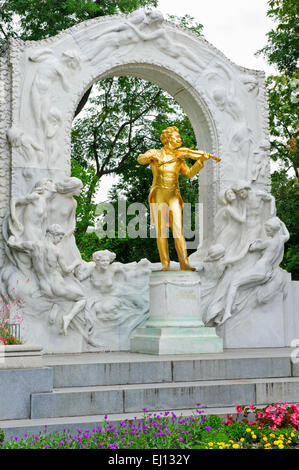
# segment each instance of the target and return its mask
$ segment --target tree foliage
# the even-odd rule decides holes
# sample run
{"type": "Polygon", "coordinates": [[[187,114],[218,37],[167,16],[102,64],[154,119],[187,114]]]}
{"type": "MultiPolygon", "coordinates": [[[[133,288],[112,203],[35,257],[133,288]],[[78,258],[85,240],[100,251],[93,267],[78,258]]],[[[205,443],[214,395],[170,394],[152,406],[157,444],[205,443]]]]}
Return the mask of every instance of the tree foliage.
{"type": "Polygon", "coordinates": [[[258,54],[262,54],[266,57],[270,64],[274,65],[278,68],[279,72],[285,72],[292,73],[297,69],[299,49],[299,4],[297,0],[268,0],[268,8],[267,15],[274,20],[277,24],[276,28],[271,30],[267,35],[268,39],[267,45],[256,53],[258,54]]]}
{"type": "Polygon", "coordinates": [[[276,200],[277,215],[286,225],[290,234],[290,238],[285,247],[285,256],[281,266],[292,273],[292,278],[299,280],[299,233],[298,229],[299,225],[299,184],[297,178],[290,178],[285,170],[277,171],[272,174],[272,193],[276,200]]]}
{"type": "Polygon", "coordinates": [[[138,8],[145,7],[157,7],[157,0],[0,0],[0,41],[7,40],[12,37],[17,37],[24,40],[40,40],[55,35],[59,32],[83,21],[101,16],[125,13],[129,13],[138,8]]]}
{"type": "Polygon", "coordinates": [[[265,55],[269,63],[276,66],[280,74],[268,77],[266,82],[269,96],[269,117],[271,141],[271,158],[280,164],[280,168],[272,176],[272,194],[276,197],[277,213],[286,225],[290,233],[290,239],[286,245],[285,254],[282,266],[292,273],[292,279],[299,279],[299,246],[298,221],[299,197],[299,174],[298,167],[299,163],[298,142],[298,106],[299,78],[298,74],[299,26],[299,3],[295,0],[268,0],[268,8],[267,15],[277,21],[277,26],[267,34],[268,42],[266,46],[256,53],[265,55]]]}
{"type": "Polygon", "coordinates": [[[271,158],[275,161],[280,162],[283,168],[287,170],[291,169],[299,181],[299,160],[298,137],[298,123],[299,77],[298,72],[294,71],[291,75],[284,73],[277,76],[272,75],[268,77],[266,82],[268,91],[269,101],[269,115],[271,139],[271,158]]]}

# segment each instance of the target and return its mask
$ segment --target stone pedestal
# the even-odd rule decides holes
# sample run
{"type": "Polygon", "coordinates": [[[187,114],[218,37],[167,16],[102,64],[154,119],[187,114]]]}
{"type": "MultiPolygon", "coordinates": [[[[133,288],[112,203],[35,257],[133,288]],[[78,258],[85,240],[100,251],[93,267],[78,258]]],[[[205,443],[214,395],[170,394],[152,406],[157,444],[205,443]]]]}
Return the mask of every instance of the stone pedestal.
{"type": "Polygon", "coordinates": [[[30,344],[22,344],[18,345],[0,345],[0,370],[7,369],[30,369],[39,368],[43,367],[42,346],[38,345],[30,344]]]}
{"type": "Polygon", "coordinates": [[[217,336],[215,328],[204,327],[200,313],[200,277],[197,272],[179,271],[158,271],[152,273],[150,280],[150,317],[145,326],[136,330],[135,335],[131,340],[131,352],[155,354],[189,354],[223,352],[223,340],[217,336]]]}

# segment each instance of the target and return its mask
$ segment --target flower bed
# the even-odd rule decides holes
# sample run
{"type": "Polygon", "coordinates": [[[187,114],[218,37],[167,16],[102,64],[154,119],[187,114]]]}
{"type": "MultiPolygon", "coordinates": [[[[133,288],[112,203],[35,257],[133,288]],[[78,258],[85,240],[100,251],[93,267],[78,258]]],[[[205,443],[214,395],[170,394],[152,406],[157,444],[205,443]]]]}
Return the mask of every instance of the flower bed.
{"type": "Polygon", "coordinates": [[[291,417],[297,420],[298,416],[299,405],[290,405],[286,403],[282,405],[270,405],[276,410],[284,409],[284,416],[289,415],[291,419],[281,420],[273,425],[272,420],[268,421],[269,416],[273,410],[268,407],[258,411],[252,404],[248,407],[237,407],[237,420],[230,416],[224,421],[218,416],[205,417],[203,411],[198,408],[192,416],[186,417],[177,417],[174,412],[151,413],[144,409],[144,418],[131,420],[124,420],[117,429],[105,416],[105,422],[103,426],[87,430],[78,429],[75,433],[65,429],[63,433],[51,432],[47,431],[47,426],[36,435],[22,437],[12,436],[10,440],[1,443],[0,448],[5,449],[24,448],[47,449],[85,449],[89,448],[100,449],[278,449],[299,448],[299,437],[298,426],[291,417]],[[257,421],[247,421],[246,416],[246,408],[260,414],[257,421]],[[260,421],[263,417],[265,413],[264,421],[260,421]]]}
{"type": "Polygon", "coordinates": [[[2,300],[2,302],[0,305],[0,346],[7,345],[13,345],[22,344],[22,342],[13,335],[10,330],[10,320],[19,325],[23,320],[23,316],[21,315],[24,304],[24,300],[20,298],[15,299],[14,301],[10,301],[7,294],[6,294],[2,300]]]}

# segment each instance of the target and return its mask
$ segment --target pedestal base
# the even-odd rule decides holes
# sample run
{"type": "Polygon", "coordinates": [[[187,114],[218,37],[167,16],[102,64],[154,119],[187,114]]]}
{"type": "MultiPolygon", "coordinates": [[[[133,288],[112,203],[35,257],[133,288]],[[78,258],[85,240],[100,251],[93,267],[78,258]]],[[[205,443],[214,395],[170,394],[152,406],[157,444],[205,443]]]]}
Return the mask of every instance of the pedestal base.
{"type": "Polygon", "coordinates": [[[217,336],[215,328],[204,327],[200,312],[200,276],[198,272],[182,271],[152,272],[150,280],[150,317],[145,326],[136,330],[134,336],[131,340],[131,352],[154,354],[185,354],[214,353],[223,351],[223,339],[217,336]]]}
{"type": "Polygon", "coordinates": [[[159,328],[143,327],[136,330],[135,335],[131,340],[131,352],[134,352],[160,355],[165,354],[187,354],[210,353],[223,352],[223,339],[217,336],[215,328],[201,327],[189,328],[179,327],[165,327],[159,328]]]}

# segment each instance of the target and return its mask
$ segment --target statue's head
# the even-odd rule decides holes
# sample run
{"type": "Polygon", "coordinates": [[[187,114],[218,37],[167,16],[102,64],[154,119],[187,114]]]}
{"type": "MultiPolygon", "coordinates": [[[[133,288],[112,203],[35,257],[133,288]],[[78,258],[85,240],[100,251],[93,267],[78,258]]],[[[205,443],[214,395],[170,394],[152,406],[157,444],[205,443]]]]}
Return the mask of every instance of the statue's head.
{"type": "Polygon", "coordinates": [[[227,202],[231,202],[236,199],[236,194],[232,188],[228,188],[225,192],[224,194],[225,198],[225,199],[227,202]]]}
{"type": "Polygon", "coordinates": [[[164,19],[163,15],[160,11],[153,9],[155,10],[150,10],[148,11],[146,17],[147,15],[147,21],[144,22],[151,23],[160,23],[164,21],[164,19]]]}
{"type": "Polygon", "coordinates": [[[24,132],[19,129],[18,127],[14,126],[7,131],[7,138],[12,147],[19,147],[22,145],[22,141],[24,133],[24,132]]]}
{"type": "Polygon", "coordinates": [[[233,185],[232,188],[237,195],[242,199],[246,199],[248,196],[248,191],[252,189],[251,188],[250,184],[246,181],[240,180],[233,185]]]}
{"type": "Polygon", "coordinates": [[[163,130],[161,134],[160,139],[163,145],[169,145],[174,148],[180,147],[182,144],[181,138],[180,137],[179,130],[176,126],[172,126],[163,130]]]}
{"type": "Polygon", "coordinates": [[[34,186],[33,190],[39,194],[43,194],[46,191],[53,193],[56,191],[55,186],[55,184],[53,180],[48,178],[44,178],[36,183],[34,186]]]}
{"type": "Polygon", "coordinates": [[[265,225],[265,229],[267,236],[272,237],[273,237],[275,233],[279,231],[281,226],[281,222],[279,218],[277,217],[272,217],[266,221],[265,225]]]}
{"type": "Polygon", "coordinates": [[[49,226],[46,231],[46,237],[51,239],[52,241],[55,245],[59,243],[63,238],[65,234],[65,230],[58,224],[53,224],[49,226]]]}
{"type": "Polygon", "coordinates": [[[56,182],[56,191],[61,194],[64,194],[72,196],[74,195],[78,196],[80,193],[82,189],[83,185],[82,181],[78,178],[74,177],[68,177],[63,180],[56,182]]]}
{"type": "Polygon", "coordinates": [[[226,89],[223,87],[216,87],[213,92],[213,98],[216,104],[219,108],[221,111],[225,109],[226,104],[227,94],[226,89]]]}
{"type": "Polygon", "coordinates": [[[236,194],[233,188],[231,187],[229,187],[219,192],[218,198],[221,204],[226,205],[236,199],[236,194]]]}
{"type": "Polygon", "coordinates": [[[106,269],[113,260],[115,259],[116,255],[115,253],[111,252],[108,250],[100,250],[96,252],[94,252],[92,257],[94,262],[96,263],[96,265],[104,269],[106,269]]]}
{"type": "Polygon", "coordinates": [[[207,258],[209,261],[215,261],[221,259],[225,254],[225,248],[220,244],[215,244],[209,248],[207,255],[208,255],[207,258]]]}

